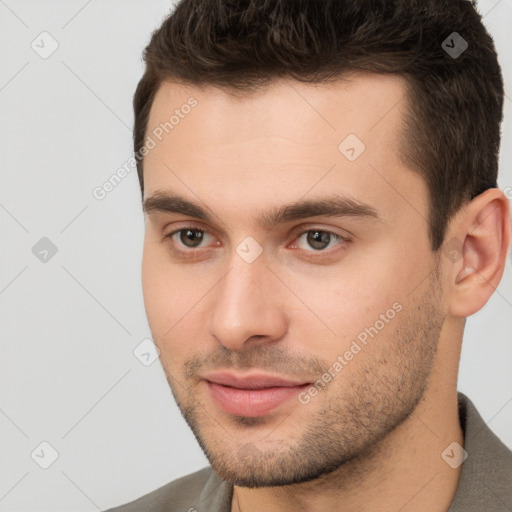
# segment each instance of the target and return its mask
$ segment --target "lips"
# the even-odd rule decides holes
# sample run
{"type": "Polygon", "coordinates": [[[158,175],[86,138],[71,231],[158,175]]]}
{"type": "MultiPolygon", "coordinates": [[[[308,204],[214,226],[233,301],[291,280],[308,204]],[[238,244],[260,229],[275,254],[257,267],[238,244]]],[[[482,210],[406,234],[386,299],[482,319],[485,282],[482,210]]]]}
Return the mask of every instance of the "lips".
{"type": "Polygon", "coordinates": [[[226,372],[220,372],[206,376],[205,379],[211,398],[226,414],[249,417],[260,417],[268,414],[299,394],[305,388],[311,384],[296,380],[290,380],[266,374],[253,374],[242,376],[226,372]]]}

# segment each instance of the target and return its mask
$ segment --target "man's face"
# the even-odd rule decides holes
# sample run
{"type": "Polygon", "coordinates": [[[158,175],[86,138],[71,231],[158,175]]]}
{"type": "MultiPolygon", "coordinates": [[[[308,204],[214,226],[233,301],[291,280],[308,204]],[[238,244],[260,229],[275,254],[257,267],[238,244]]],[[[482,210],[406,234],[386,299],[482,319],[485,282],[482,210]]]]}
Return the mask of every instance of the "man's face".
{"type": "Polygon", "coordinates": [[[148,320],[171,388],[181,410],[217,473],[224,479],[245,486],[275,485],[306,481],[335,470],[352,458],[371,453],[373,445],[408,417],[424,393],[434,360],[443,319],[442,292],[427,234],[428,202],[427,188],[421,177],[405,166],[400,157],[401,125],[406,107],[405,86],[401,78],[376,75],[357,75],[329,85],[305,85],[294,81],[278,83],[251,96],[238,98],[218,89],[163,84],[155,97],[146,133],[158,142],[145,158],[146,232],[143,263],[143,289],[148,320]],[[173,114],[177,115],[168,134],[159,129],[173,114]]]}

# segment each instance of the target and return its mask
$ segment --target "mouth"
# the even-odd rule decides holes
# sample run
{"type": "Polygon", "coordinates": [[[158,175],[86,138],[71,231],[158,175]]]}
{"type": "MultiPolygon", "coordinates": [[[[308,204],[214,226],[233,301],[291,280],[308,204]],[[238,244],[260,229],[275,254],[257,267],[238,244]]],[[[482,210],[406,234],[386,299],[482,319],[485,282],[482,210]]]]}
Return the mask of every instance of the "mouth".
{"type": "Polygon", "coordinates": [[[305,388],[310,386],[310,382],[286,379],[262,373],[254,373],[246,375],[238,375],[228,372],[219,372],[208,375],[204,378],[207,385],[211,398],[222,410],[228,414],[247,417],[260,417],[268,414],[297,396],[305,388]]]}

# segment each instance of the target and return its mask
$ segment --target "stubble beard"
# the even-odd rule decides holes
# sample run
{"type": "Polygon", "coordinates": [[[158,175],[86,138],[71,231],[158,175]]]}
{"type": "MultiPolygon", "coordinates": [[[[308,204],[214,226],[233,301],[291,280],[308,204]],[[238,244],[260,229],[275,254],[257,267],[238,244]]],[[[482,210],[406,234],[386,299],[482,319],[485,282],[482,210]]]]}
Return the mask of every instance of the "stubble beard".
{"type": "MultiPolygon", "coordinates": [[[[241,487],[262,487],[291,485],[312,481],[341,469],[345,471],[352,465],[359,468],[363,460],[372,458],[382,440],[409,417],[423,397],[432,370],[443,320],[439,305],[441,289],[436,267],[428,288],[416,304],[404,309],[385,329],[390,331],[378,335],[369,344],[380,344],[379,350],[365,349],[373,352],[355,369],[350,382],[344,382],[342,371],[326,388],[324,404],[315,410],[313,404],[303,405],[314,411],[306,426],[292,439],[290,435],[280,436],[280,428],[287,426],[287,432],[297,432],[301,427],[293,418],[293,413],[274,429],[269,437],[261,442],[254,440],[253,429],[267,422],[267,418],[251,418],[233,417],[230,425],[222,426],[206,412],[205,408],[193,397],[193,393],[177,387],[168,375],[168,381],[182,414],[216,473],[224,480],[241,487]]],[[[356,356],[350,365],[358,365],[356,356]]]]}

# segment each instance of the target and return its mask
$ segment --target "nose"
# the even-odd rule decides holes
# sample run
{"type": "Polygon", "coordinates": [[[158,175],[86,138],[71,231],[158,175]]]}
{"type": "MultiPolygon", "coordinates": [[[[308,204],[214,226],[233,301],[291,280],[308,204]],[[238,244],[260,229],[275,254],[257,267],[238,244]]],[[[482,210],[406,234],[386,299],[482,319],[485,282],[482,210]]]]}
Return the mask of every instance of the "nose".
{"type": "Polygon", "coordinates": [[[259,259],[249,265],[235,254],[233,260],[233,264],[230,270],[216,287],[210,299],[213,305],[208,320],[208,329],[210,334],[220,343],[231,350],[242,350],[247,346],[262,345],[275,342],[283,337],[288,329],[288,321],[285,310],[283,291],[282,286],[266,265],[264,259],[259,259]]]}

